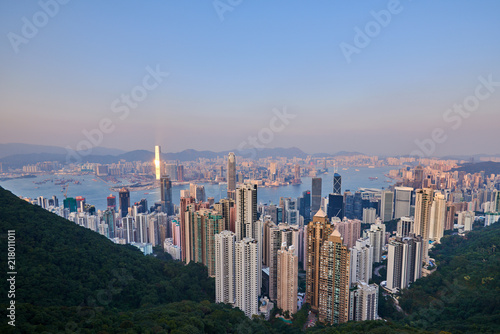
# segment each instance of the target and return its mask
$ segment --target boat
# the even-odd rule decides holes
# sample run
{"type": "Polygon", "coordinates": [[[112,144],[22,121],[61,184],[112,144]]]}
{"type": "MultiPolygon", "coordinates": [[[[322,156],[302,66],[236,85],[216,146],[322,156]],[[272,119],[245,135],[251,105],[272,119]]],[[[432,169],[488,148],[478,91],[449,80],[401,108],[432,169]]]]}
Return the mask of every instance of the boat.
{"type": "Polygon", "coordinates": [[[149,193],[150,192],[145,192],[144,195],[148,195],[149,193]]]}
{"type": "Polygon", "coordinates": [[[378,179],[378,177],[369,177],[370,180],[373,181],[378,179]]]}
{"type": "Polygon", "coordinates": [[[355,171],[359,171],[359,169],[355,169],[355,171]]]}

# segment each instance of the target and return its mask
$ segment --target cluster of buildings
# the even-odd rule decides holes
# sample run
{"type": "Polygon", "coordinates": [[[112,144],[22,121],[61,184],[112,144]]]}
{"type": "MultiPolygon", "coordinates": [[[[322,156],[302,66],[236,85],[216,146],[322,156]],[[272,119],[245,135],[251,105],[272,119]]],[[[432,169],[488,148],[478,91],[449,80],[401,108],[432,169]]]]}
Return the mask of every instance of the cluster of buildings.
{"type": "MultiPolygon", "coordinates": [[[[214,275],[216,282],[216,301],[230,304],[241,309],[248,317],[261,314],[268,317],[270,308],[277,307],[285,314],[294,314],[303,303],[299,292],[299,270],[305,271],[305,302],[309,303],[321,322],[334,324],[354,320],[359,321],[377,319],[379,287],[375,284],[370,284],[373,262],[380,262],[385,239],[385,226],[378,220],[361,236],[361,220],[342,217],[343,204],[333,200],[329,203],[340,207],[328,209],[337,214],[329,218],[322,208],[322,200],[315,201],[315,184],[313,180],[313,191],[307,191],[297,199],[281,198],[279,205],[257,205],[258,185],[249,183],[240,184],[231,178],[235,174],[235,158],[231,153],[228,158],[228,193],[226,198],[215,204],[209,209],[185,194],[181,194],[180,217],[181,226],[179,239],[182,259],[186,262],[194,261],[206,264],[210,275],[214,275]]],[[[337,174],[334,179],[333,195],[341,197],[341,177],[337,174]]]]}
{"type": "MultiPolygon", "coordinates": [[[[161,199],[149,208],[145,199],[131,205],[129,191],[124,188],[119,191],[117,203],[113,195],[109,195],[107,210],[100,211],[85,203],[84,197],[66,198],[60,207],[56,197],[49,199],[39,198],[33,202],[78,224],[102,234],[116,242],[136,245],[146,254],[152,253],[152,247],[160,246],[177,261],[202,263],[216,282],[216,301],[239,307],[248,317],[261,314],[267,317],[275,306],[285,314],[295,314],[304,303],[308,303],[320,322],[331,324],[378,319],[379,288],[393,293],[405,288],[422,276],[425,268],[434,266],[429,256],[429,248],[440,241],[446,230],[470,231],[477,220],[484,219],[485,226],[496,222],[500,216],[500,202],[499,179],[496,175],[472,174],[446,171],[449,166],[440,164],[427,167],[403,168],[389,174],[399,181],[393,189],[385,190],[362,188],[354,192],[346,191],[342,193],[342,176],[335,172],[330,195],[322,196],[322,179],[313,177],[311,191],[304,191],[299,198],[281,198],[278,204],[259,205],[257,201],[258,182],[240,182],[235,153],[230,153],[225,161],[226,173],[220,173],[228,182],[227,196],[216,203],[213,198],[206,198],[203,187],[192,183],[189,189],[181,190],[179,205],[172,203],[172,181],[161,160],[160,148],[156,147],[154,176],[161,189],[161,199]],[[387,279],[379,286],[371,282],[375,264],[381,263],[387,258],[387,279]],[[384,222],[397,220],[397,232],[387,231],[384,222]],[[298,287],[301,279],[306,289],[298,287]]],[[[294,178],[300,178],[302,168],[294,169],[297,173],[294,178]]],[[[169,173],[179,170],[172,167],[169,173]]]]}

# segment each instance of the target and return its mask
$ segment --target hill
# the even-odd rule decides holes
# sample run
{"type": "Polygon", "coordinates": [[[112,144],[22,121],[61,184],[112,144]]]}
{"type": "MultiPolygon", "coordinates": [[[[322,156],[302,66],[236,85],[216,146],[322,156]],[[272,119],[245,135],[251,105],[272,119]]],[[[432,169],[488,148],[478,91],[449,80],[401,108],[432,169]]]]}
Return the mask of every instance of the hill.
{"type": "MultiPolygon", "coordinates": [[[[62,147],[57,146],[39,145],[19,143],[7,143],[3,144],[0,144],[0,158],[1,158],[13,155],[36,154],[44,153],[49,154],[54,154],[63,155],[67,153],[66,149],[62,147]]],[[[97,155],[116,155],[121,154],[126,152],[122,150],[102,147],[94,147],[92,150],[92,154],[97,155]]]]}
{"type": "Polygon", "coordinates": [[[467,233],[464,237],[452,235],[443,238],[441,244],[436,246],[431,254],[438,266],[437,270],[429,276],[416,281],[410,288],[403,291],[399,304],[410,316],[403,319],[403,323],[428,330],[444,329],[449,332],[456,333],[500,333],[500,222],[487,227],[467,233]]]}
{"type": "Polygon", "coordinates": [[[452,170],[453,171],[463,171],[467,173],[472,173],[470,174],[478,173],[482,171],[484,171],[486,175],[495,174],[500,174],[500,162],[485,161],[487,162],[470,163],[464,164],[452,170]]]}
{"type": "MultiPolygon", "coordinates": [[[[127,152],[120,150],[98,147],[92,148],[91,154],[80,154],[77,152],[68,153],[64,148],[52,146],[33,145],[23,144],[0,144],[0,162],[4,164],[4,167],[20,168],[24,165],[47,161],[57,161],[64,164],[68,162],[86,162],[107,164],[116,163],[121,160],[130,161],[150,161],[154,159],[154,152],[146,150],[135,150],[127,152]]],[[[229,152],[234,152],[237,157],[253,159],[285,157],[289,159],[296,157],[305,159],[308,156],[329,158],[342,155],[348,156],[362,154],[357,152],[350,152],[342,151],[334,154],[320,153],[310,155],[295,147],[287,148],[281,148],[264,148],[260,149],[248,148],[240,150],[236,149],[227,151],[213,152],[215,151],[200,151],[192,149],[188,149],[178,152],[174,152],[162,153],[162,159],[173,161],[195,161],[199,159],[212,159],[227,156],[229,152]]]]}
{"type": "MultiPolygon", "coordinates": [[[[154,152],[146,150],[137,150],[121,153],[115,155],[107,154],[99,154],[95,151],[99,148],[93,148],[91,154],[87,155],[68,154],[64,149],[59,150],[55,148],[49,152],[39,152],[23,153],[23,150],[16,152],[11,155],[0,157],[0,161],[7,167],[19,168],[24,165],[47,161],[57,161],[61,163],[74,162],[87,162],[107,164],[115,163],[121,160],[132,161],[150,161],[154,159],[154,152]]],[[[292,158],[295,157],[304,158],[309,155],[297,148],[265,148],[260,150],[251,150],[247,149],[240,151],[236,150],[232,150],[237,156],[247,158],[255,159],[271,157],[273,158],[280,157],[292,158]]],[[[227,156],[230,151],[215,152],[211,151],[200,151],[190,149],[179,152],[173,153],[162,153],[162,158],[166,160],[177,161],[194,161],[200,158],[205,159],[213,159],[219,157],[227,156]]]]}

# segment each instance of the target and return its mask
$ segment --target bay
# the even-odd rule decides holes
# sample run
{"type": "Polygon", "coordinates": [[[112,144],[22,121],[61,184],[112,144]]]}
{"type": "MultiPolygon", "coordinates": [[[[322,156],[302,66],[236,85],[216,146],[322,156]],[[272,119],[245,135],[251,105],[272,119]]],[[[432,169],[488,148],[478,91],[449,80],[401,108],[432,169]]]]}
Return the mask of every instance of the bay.
{"type": "MultiPolygon", "coordinates": [[[[64,198],[61,185],[56,185],[51,181],[41,184],[34,183],[58,178],[72,179],[80,183],[69,182],[67,197],[82,196],[86,198],[86,203],[95,205],[96,209],[103,210],[107,207],[106,197],[112,194],[116,196],[118,201],[118,193],[110,191],[110,186],[117,186],[113,184],[107,184],[93,175],[39,175],[35,178],[16,179],[0,181],[0,186],[19,196],[33,198],[40,196],[50,198],[54,195],[58,197],[61,204],[64,198]]],[[[342,192],[349,190],[353,192],[361,188],[370,188],[383,189],[389,187],[391,183],[386,182],[387,178],[383,175],[393,169],[397,169],[396,165],[372,168],[364,167],[351,167],[346,170],[341,169],[337,172],[342,176],[342,192]],[[369,177],[379,177],[375,180],[370,180],[369,177]]],[[[312,182],[311,177],[302,177],[302,184],[277,187],[258,187],[258,203],[279,203],[279,197],[300,197],[303,191],[310,190],[312,182]]],[[[160,189],[156,188],[148,191],[131,191],[130,195],[132,204],[144,198],[148,201],[149,206],[160,200],[160,189]]],[[[226,196],[227,184],[197,183],[204,185],[207,197],[214,197],[216,202],[226,196]]],[[[322,196],[327,196],[333,190],[333,170],[326,174],[319,175],[322,179],[322,196]]],[[[174,204],[180,204],[180,190],[189,189],[189,184],[174,185],[172,193],[174,204]]]]}

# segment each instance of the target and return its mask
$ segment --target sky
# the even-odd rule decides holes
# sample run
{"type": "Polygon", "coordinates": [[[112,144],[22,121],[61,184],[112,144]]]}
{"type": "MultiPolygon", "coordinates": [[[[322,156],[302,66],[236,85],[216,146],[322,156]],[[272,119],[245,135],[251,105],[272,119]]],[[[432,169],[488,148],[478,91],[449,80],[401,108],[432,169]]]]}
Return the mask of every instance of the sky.
{"type": "Polygon", "coordinates": [[[283,0],[131,1],[60,0],[20,1],[0,1],[0,143],[15,142],[61,146],[73,149],[86,149],[101,146],[126,150],[149,149],[161,144],[163,152],[175,152],[187,149],[222,151],[236,148],[297,147],[308,153],[347,151],[356,151],[368,154],[436,156],[478,154],[500,154],[498,132],[500,114],[500,1],[409,1],[287,1],[283,0]]]}

